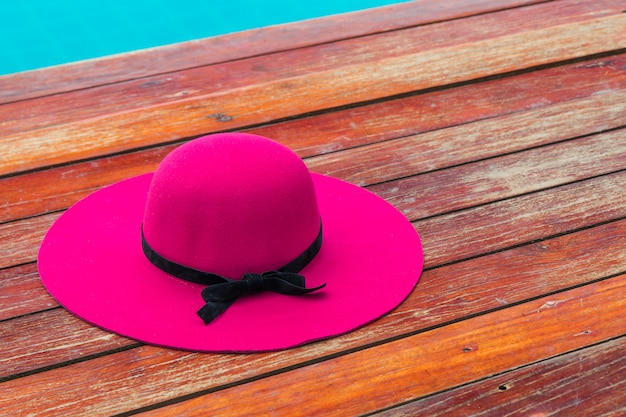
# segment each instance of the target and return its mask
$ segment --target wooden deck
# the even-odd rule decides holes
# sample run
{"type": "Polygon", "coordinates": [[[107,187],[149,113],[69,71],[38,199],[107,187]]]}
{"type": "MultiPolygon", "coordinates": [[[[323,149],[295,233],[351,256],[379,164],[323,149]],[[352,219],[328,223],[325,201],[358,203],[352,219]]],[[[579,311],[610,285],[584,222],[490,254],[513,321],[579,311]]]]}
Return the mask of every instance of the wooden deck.
{"type": "Polygon", "coordinates": [[[0,78],[0,416],[134,415],[185,416],[245,415],[376,416],[613,416],[626,415],[626,100],[626,2],[610,0],[569,1],[495,0],[417,1],[374,10],[252,31],[0,78]],[[339,177],[367,188],[391,202],[411,220],[422,238],[427,259],[421,281],[406,301],[390,314],[350,334],[284,351],[258,354],[199,354],[145,345],[86,324],[58,306],[41,285],[35,259],[43,235],[55,219],[74,202],[106,184],[153,170],[168,152],[191,137],[224,130],[242,130],[272,137],[296,151],[313,171],[339,177]]]}

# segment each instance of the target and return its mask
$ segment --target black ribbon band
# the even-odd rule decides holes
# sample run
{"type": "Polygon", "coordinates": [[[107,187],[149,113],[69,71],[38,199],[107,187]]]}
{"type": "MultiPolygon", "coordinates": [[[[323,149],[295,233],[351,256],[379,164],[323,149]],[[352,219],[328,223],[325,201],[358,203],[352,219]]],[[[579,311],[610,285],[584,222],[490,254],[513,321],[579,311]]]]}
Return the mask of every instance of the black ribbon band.
{"type": "Polygon", "coordinates": [[[240,280],[233,280],[214,274],[194,269],[169,260],[157,253],[147,242],[142,231],[142,245],[143,251],[148,260],[158,268],[169,274],[191,282],[207,285],[202,291],[202,296],[206,304],[197,313],[203,320],[207,324],[223,312],[242,295],[270,291],[287,295],[303,295],[323,288],[326,284],[313,288],[306,288],[304,277],[297,273],[311,262],[320,250],[322,241],[322,227],[316,238],[308,248],[292,261],[274,271],[270,271],[259,274],[253,273],[245,273],[240,280]]]}

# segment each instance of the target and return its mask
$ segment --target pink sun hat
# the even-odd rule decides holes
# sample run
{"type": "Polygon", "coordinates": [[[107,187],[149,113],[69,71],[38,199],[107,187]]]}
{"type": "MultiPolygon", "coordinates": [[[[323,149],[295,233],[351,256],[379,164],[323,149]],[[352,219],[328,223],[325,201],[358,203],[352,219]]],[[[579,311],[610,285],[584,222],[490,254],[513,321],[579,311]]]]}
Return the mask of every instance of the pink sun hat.
{"type": "Polygon", "coordinates": [[[194,351],[219,352],[251,352],[283,349],[347,333],[392,311],[409,295],[418,282],[423,266],[423,253],[419,236],[410,222],[389,203],[365,189],[331,177],[310,173],[301,159],[287,147],[261,136],[239,133],[225,133],[201,137],[181,145],[164,158],[156,172],[127,179],[96,191],[69,208],[52,226],[44,238],[38,255],[38,268],[44,286],[61,305],[80,318],[106,330],[150,344],[194,351]]]}

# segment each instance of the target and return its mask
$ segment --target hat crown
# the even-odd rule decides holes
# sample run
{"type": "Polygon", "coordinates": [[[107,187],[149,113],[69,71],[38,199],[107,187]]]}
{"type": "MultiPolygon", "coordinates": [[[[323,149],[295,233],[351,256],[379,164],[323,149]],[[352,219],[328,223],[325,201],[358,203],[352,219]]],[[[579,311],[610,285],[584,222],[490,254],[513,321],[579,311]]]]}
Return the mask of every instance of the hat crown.
{"type": "Polygon", "coordinates": [[[154,174],[149,190],[144,216],[143,227],[146,240],[155,251],[169,260],[188,267],[238,280],[244,273],[259,273],[280,268],[293,260],[309,247],[318,235],[321,221],[311,175],[302,160],[293,152],[281,144],[260,136],[238,133],[226,133],[207,136],[193,140],[177,148],[163,160],[154,174]]]}

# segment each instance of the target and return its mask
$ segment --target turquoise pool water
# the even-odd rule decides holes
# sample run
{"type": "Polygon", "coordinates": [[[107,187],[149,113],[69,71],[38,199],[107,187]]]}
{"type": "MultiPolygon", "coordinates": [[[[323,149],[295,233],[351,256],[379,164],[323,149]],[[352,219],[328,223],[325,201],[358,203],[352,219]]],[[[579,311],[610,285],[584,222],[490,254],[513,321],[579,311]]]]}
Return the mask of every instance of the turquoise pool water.
{"type": "Polygon", "coordinates": [[[304,2],[281,0],[256,1],[252,0],[110,0],[106,1],[68,0],[0,0],[0,75],[167,44],[282,23],[370,8],[402,1],[398,0],[323,0],[304,2]]]}

